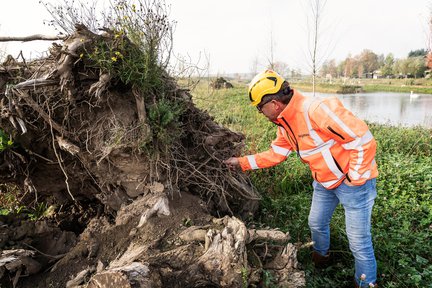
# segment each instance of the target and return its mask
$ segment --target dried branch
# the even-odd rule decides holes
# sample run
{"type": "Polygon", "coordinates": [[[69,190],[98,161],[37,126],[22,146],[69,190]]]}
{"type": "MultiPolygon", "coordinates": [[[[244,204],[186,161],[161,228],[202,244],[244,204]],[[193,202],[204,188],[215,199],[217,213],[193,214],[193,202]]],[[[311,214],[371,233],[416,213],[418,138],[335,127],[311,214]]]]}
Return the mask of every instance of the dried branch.
{"type": "Polygon", "coordinates": [[[0,42],[7,42],[20,41],[24,42],[40,40],[52,41],[59,40],[65,40],[67,36],[50,36],[39,34],[34,34],[36,35],[24,36],[20,37],[16,36],[0,36],[0,42]]]}
{"type": "Polygon", "coordinates": [[[33,79],[27,80],[17,84],[14,88],[17,89],[34,89],[37,87],[55,85],[56,85],[60,82],[57,80],[41,78],[37,78],[39,79],[33,79]]]}
{"type": "Polygon", "coordinates": [[[52,128],[63,135],[68,136],[73,136],[72,134],[59,124],[52,120],[50,116],[30,97],[27,93],[21,90],[14,89],[14,92],[22,99],[33,109],[49,124],[53,127],[52,128]]]}

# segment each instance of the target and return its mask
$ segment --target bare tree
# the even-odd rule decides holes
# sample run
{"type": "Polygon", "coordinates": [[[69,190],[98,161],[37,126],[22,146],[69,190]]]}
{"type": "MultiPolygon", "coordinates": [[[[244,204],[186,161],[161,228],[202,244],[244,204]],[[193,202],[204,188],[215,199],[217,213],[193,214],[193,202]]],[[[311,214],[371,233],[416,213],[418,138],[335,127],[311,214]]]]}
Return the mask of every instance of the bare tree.
{"type": "Polygon", "coordinates": [[[268,63],[268,68],[272,70],[275,70],[274,50],[274,45],[273,32],[271,28],[270,35],[270,54],[268,58],[267,57],[268,63]]]}
{"type": "Polygon", "coordinates": [[[255,56],[252,61],[250,68],[250,72],[252,76],[252,77],[258,73],[259,61],[258,56],[255,56]]]}
{"type": "Polygon", "coordinates": [[[313,95],[315,95],[316,79],[320,69],[323,64],[330,56],[334,48],[336,43],[332,40],[334,35],[330,34],[335,31],[330,23],[324,23],[325,15],[325,11],[327,0],[308,0],[308,7],[306,8],[307,20],[306,26],[308,38],[308,52],[306,56],[308,60],[308,64],[312,77],[313,95]]]}
{"type": "Polygon", "coordinates": [[[270,46],[269,55],[267,59],[267,68],[277,72],[281,75],[285,77],[288,77],[289,73],[289,69],[288,64],[282,61],[278,61],[275,57],[274,54],[275,56],[274,50],[275,44],[273,36],[273,32],[271,29],[270,36],[270,46]]]}
{"type": "Polygon", "coordinates": [[[274,70],[278,72],[278,73],[284,77],[289,77],[289,74],[290,70],[288,64],[284,62],[280,61],[277,61],[273,63],[274,70]]]}
{"type": "Polygon", "coordinates": [[[316,76],[319,69],[318,51],[320,31],[323,14],[324,9],[327,1],[325,0],[309,0],[310,10],[311,15],[307,18],[308,20],[308,36],[309,54],[311,61],[310,65],[312,72],[312,76],[313,94],[315,97],[315,92],[316,76]]]}

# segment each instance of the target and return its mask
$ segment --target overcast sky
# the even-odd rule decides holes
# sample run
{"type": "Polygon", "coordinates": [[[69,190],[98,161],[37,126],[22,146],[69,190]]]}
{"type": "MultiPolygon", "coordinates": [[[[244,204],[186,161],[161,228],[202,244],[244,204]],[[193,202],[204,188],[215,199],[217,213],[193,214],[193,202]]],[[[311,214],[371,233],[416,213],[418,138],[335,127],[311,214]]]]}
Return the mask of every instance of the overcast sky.
{"type": "MultiPolygon", "coordinates": [[[[271,43],[273,41],[274,60],[287,63],[290,68],[297,68],[307,73],[309,60],[308,51],[309,47],[307,37],[308,32],[307,17],[309,11],[308,0],[192,0],[166,0],[170,7],[170,17],[177,22],[174,37],[174,52],[184,56],[189,55],[194,62],[201,58],[200,64],[210,63],[210,73],[242,73],[251,71],[254,62],[258,61],[261,69],[270,57],[271,43]],[[209,61],[204,60],[204,55],[208,55],[209,61]]],[[[356,55],[366,48],[378,54],[393,53],[396,58],[404,58],[412,50],[427,49],[428,35],[428,21],[432,0],[327,0],[321,24],[321,43],[318,47],[323,59],[335,59],[339,61],[350,55],[356,55]]],[[[1,0],[0,19],[0,36],[24,36],[38,33],[50,35],[55,35],[55,30],[43,24],[43,20],[49,19],[48,13],[38,0],[1,0]]],[[[23,49],[25,57],[39,57],[47,48],[50,42],[37,41],[29,43],[12,42],[0,44],[0,49],[15,56],[23,49]]]]}

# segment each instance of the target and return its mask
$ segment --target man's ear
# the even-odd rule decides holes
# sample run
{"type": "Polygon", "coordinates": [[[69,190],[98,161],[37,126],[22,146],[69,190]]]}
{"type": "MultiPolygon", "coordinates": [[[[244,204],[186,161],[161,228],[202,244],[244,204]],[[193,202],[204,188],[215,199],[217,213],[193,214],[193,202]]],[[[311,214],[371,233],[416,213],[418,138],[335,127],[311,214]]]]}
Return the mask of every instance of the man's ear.
{"type": "Polygon", "coordinates": [[[279,101],[275,100],[274,101],[275,105],[277,105],[277,111],[282,111],[284,108],[285,107],[283,103],[279,101]]]}

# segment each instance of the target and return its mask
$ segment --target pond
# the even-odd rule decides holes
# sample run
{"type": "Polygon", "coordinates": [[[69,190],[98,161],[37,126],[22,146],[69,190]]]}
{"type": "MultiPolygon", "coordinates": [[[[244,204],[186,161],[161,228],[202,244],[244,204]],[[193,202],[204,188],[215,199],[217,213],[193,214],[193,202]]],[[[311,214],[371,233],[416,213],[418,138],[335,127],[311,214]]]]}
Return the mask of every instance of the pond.
{"type": "MultiPolygon", "coordinates": [[[[432,95],[428,94],[417,94],[413,97],[408,93],[380,92],[373,93],[341,94],[315,93],[316,96],[325,97],[336,95],[343,103],[351,111],[360,118],[372,122],[397,126],[414,126],[418,125],[432,129],[432,95]]],[[[312,92],[301,92],[305,95],[312,95],[312,92]]]]}

